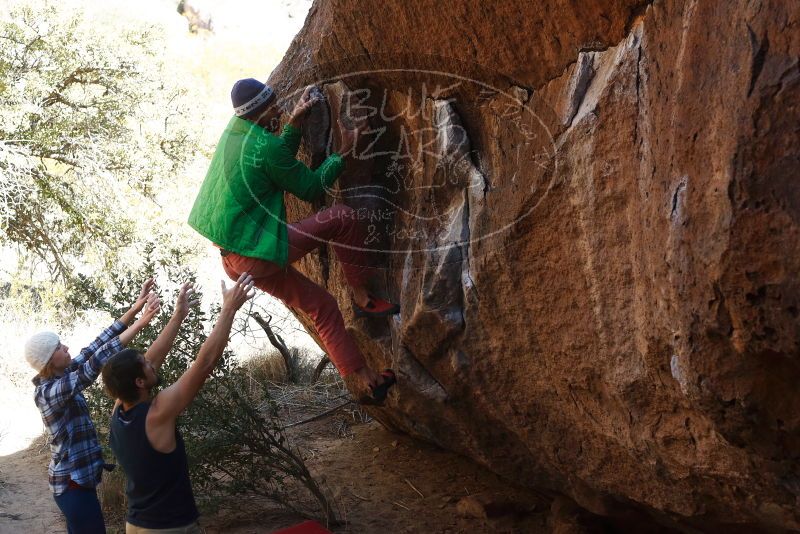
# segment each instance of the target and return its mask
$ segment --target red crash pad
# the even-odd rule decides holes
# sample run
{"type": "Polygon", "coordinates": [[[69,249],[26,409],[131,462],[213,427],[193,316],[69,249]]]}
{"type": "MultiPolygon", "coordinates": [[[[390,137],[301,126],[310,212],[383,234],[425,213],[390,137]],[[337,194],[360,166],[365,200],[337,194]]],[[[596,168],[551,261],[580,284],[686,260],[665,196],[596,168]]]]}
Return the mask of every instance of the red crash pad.
{"type": "Polygon", "coordinates": [[[305,521],[305,522],[283,529],[271,532],[273,534],[332,534],[331,532],[315,521],[305,521]]]}

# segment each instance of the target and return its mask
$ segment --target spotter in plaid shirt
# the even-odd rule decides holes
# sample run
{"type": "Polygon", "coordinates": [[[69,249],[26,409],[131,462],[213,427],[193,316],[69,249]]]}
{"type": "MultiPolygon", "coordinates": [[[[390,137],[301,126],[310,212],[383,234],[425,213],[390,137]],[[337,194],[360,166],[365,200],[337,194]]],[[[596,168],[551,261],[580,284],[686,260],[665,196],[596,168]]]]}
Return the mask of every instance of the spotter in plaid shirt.
{"type": "Polygon", "coordinates": [[[51,437],[50,445],[52,456],[48,469],[50,490],[57,496],[66,491],[70,480],[81,486],[94,487],[100,482],[104,462],[102,452],[86,402],[81,392],[97,379],[104,363],[114,354],[124,348],[118,337],[127,327],[122,321],[115,321],[111,326],[103,331],[95,341],[81,351],[79,355],[64,371],[64,375],[45,379],[37,375],[33,380],[35,387],[34,400],[41,413],[43,421],[51,437]]]}

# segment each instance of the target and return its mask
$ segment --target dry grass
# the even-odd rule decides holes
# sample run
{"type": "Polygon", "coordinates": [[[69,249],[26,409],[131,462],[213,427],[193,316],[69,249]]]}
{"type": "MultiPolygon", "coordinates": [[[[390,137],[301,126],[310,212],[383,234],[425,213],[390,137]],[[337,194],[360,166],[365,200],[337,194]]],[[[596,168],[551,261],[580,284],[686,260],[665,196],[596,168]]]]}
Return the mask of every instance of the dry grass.
{"type": "Polygon", "coordinates": [[[285,383],[287,379],[287,372],[285,364],[282,357],[278,351],[273,351],[260,354],[246,360],[242,365],[246,371],[247,375],[253,380],[264,381],[274,383],[285,383]]]}
{"type": "MultiPolygon", "coordinates": [[[[292,348],[294,369],[294,376],[298,378],[297,383],[288,383],[286,368],[283,358],[277,350],[266,352],[249,359],[243,363],[249,383],[241,384],[249,391],[254,391],[256,382],[267,382],[270,396],[278,407],[280,417],[286,427],[293,427],[319,415],[329,412],[350,415],[346,419],[356,423],[364,423],[372,420],[369,416],[356,402],[347,402],[353,400],[342,379],[331,363],[323,372],[315,384],[310,383],[320,356],[304,349],[292,348]]],[[[345,424],[337,433],[344,437],[349,434],[345,424]]]]}
{"type": "MultiPolygon", "coordinates": [[[[295,377],[299,377],[298,383],[288,383],[286,366],[283,358],[277,350],[272,350],[250,358],[242,363],[248,382],[241,385],[249,391],[256,391],[256,382],[267,383],[270,396],[279,409],[279,414],[285,425],[293,425],[298,422],[344,404],[352,398],[339,374],[331,364],[322,373],[315,384],[309,383],[320,357],[311,351],[304,349],[292,348],[295,377]]],[[[369,416],[355,402],[341,408],[350,413],[354,421],[365,422],[369,420],[369,416]]]]}
{"type": "MultiPolygon", "coordinates": [[[[316,384],[307,383],[291,384],[287,382],[287,374],[285,362],[277,349],[253,357],[242,363],[248,383],[241,384],[248,391],[255,391],[257,383],[267,383],[269,394],[278,407],[281,418],[289,425],[299,418],[324,411],[344,402],[350,396],[337,372],[331,367],[325,370],[316,384]]],[[[312,375],[316,363],[305,355],[299,356],[296,352],[295,359],[298,363],[295,373],[300,373],[301,378],[312,375]]]]}
{"type": "MultiPolygon", "coordinates": [[[[286,427],[294,427],[319,415],[328,413],[332,415],[334,410],[338,413],[347,413],[351,421],[355,423],[363,423],[371,421],[370,417],[352,398],[341,379],[336,375],[335,380],[321,381],[314,385],[272,384],[269,390],[271,396],[279,408],[279,414],[286,427]]],[[[346,435],[348,429],[344,428],[337,433],[346,435]]]]}
{"type": "MultiPolygon", "coordinates": [[[[288,382],[288,375],[284,359],[276,349],[272,349],[245,360],[242,364],[248,375],[255,379],[277,384],[284,384],[288,382]]],[[[307,385],[311,383],[316,367],[321,357],[315,352],[305,348],[292,347],[290,351],[292,355],[292,374],[296,384],[307,385]]],[[[330,364],[327,369],[321,374],[319,382],[328,383],[332,381],[336,382],[338,375],[330,364]]]]}

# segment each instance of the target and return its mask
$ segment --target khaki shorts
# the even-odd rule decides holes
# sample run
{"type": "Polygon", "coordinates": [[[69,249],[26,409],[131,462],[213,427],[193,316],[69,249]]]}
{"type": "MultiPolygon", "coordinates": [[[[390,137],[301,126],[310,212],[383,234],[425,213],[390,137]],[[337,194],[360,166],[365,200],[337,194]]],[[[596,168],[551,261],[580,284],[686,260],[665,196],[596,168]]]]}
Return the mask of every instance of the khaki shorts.
{"type": "Polygon", "coordinates": [[[138,527],[126,522],[126,534],[202,534],[203,532],[198,522],[194,522],[191,524],[181,527],[162,529],[151,529],[138,527]]]}

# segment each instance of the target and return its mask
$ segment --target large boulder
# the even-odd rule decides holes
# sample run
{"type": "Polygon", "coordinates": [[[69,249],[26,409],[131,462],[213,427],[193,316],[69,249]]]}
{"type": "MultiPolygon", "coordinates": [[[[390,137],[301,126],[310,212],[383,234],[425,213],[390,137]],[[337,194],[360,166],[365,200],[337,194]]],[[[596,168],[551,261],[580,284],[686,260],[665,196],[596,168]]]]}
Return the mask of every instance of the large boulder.
{"type": "MultiPolygon", "coordinates": [[[[592,513],[615,517],[637,508],[668,527],[800,529],[800,189],[796,182],[800,169],[800,3],[781,0],[517,1],[392,0],[375,4],[354,0],[317,0],[283,61],[269,78],[283,96],[315,82],[328,98],[312,122],[326,125],[366,116],[369,125],[357,156],[325,201],[353,205],[368,229],[365,247],[373,249],[383,277],[377,287],[402,305],[401,316],[380,320],[353,319],[343,275],[330,249],[304,259],[299,267],[338,297],[349,328],[374,368],[394,367],[400,379],[386,406],[372,413],[387,425],[468,456],[518,483],[564,492],[592,513]]],[[[329,138],[309,131],[305,148],[309,162],[317,161],[337,143],[335,126],[329,138]]],[[[308,215],[316,206],[288,200],[290,220],[308,215]]]]}

